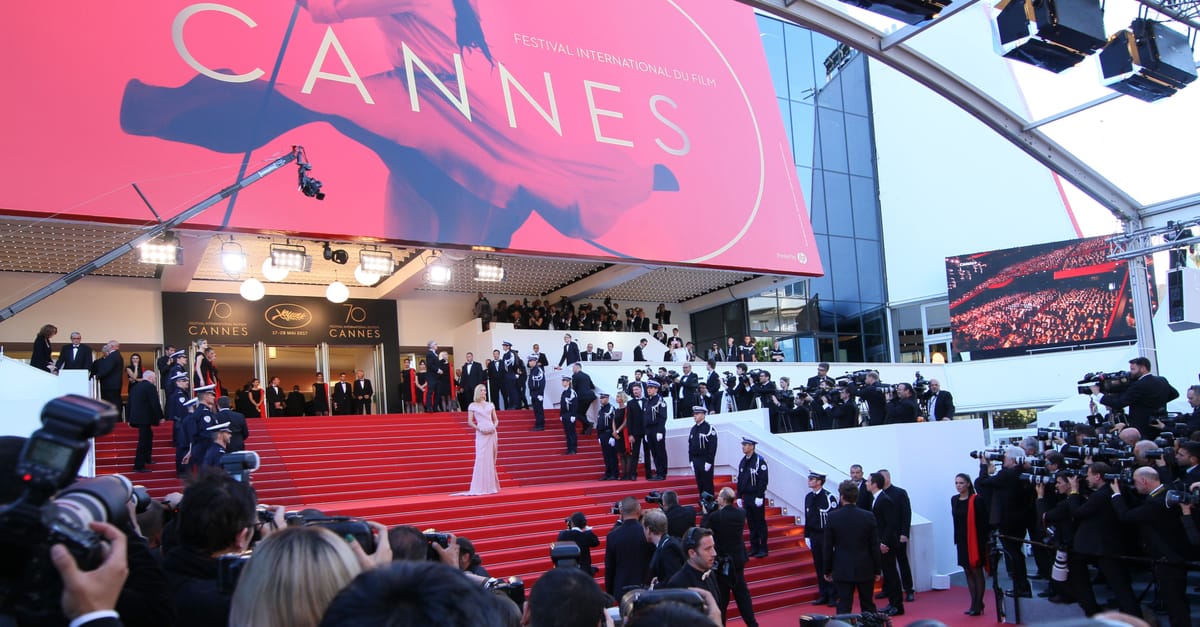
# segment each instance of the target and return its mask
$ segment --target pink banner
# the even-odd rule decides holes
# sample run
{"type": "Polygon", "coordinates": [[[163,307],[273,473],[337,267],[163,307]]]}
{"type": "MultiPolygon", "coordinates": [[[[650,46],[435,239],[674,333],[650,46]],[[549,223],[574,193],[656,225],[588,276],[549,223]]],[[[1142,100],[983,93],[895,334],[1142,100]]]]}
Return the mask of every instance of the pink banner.
{"type": "MultiPolygon", "coordinates": [[[[752,11],[739,3],[708,0],[620,0],[598,3],[568,0],[309,0],[295,5],[284,1],[238,0],[210,3],[141,0],[106,4],[103,9],[68,11],[53,3],[18,3],[6,16],[5,53],[11,95],[3,101],[4,171],[0,207],[11,212],[130,222],[152,219],[128,184],[137,183],[162,215],[173,215],[297,144],[304,146],[328,197],[319,203],[297,194],[294,172],[276,174],[239,194],[230,217],[231,229],[437,245],[479,245],[536,254],[629,259],[818,276],[822,271],[752,11]]],[[[223,202],[189,223],[198,227],[220,226],[229,204],[223,202]]]]}

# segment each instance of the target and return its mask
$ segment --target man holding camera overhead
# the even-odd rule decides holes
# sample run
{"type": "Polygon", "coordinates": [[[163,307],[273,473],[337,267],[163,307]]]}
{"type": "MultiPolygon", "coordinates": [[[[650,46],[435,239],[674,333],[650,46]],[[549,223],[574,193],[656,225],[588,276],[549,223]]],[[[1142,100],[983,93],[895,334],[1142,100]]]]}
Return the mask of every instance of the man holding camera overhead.
{"type": "MultiPolygon", "coordinates": [[[[1129,361],[1129,370],[1132,381],[1124,391],[1118,394],[1108,393],[1102,396],[1100,403],[1117,410],[1128,406],[1128,425],[1137,429],[1145,439],[1155,439],[1162,430],[1150,423],[1155,422],[1161,424],[1158,418],[1166,415],[1166,403],[1179,397],[1178,391],[1164,378],[1150,373],[1151,365],[1146,357],[1137,357],[1129,361]]],[[[1092,393],[1100,393],[1099,385],[1092,384],[1092,393]]]]}

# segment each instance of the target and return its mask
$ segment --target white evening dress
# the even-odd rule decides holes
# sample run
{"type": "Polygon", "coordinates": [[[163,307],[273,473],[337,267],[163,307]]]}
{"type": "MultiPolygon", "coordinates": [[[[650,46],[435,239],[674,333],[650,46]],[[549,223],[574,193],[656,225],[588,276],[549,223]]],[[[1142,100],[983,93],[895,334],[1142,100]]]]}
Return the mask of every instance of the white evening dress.
{"type": "Polygon", "coordinates": [[[467,408],[478,427],[475,443],[475,460],[471,484],[468,491],[457,494],[466,495],[479,495],[496,493],[500,490],[496,468],[497,448],[498,439],[495,425],[492,419],[494,408],[493,404],[489,402],[478,403],[474,402],[467,408]]]}

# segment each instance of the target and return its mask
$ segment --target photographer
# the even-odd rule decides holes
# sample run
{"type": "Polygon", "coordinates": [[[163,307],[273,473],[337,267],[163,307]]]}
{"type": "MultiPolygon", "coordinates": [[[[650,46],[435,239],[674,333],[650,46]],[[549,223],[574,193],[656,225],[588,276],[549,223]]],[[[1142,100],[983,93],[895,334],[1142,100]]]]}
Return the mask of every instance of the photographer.
{"type": "Polygon", "coordinates": [[[930,379],[928,385],[928,390],[920,396],[927,409],[926,414],[929,421],[952,420],[956,410],[951,393],[941,389],[940,382],[936,379],[930,379]]]}
{"type": "Polygon", "coordinates": [[[877,372],[871,370],[865,376],[861,386],[852,380],[847,384],[851,395],[862,399],[867,404],[868,412],[868,426],[872,426],[884,424],[887,411],[887,399],[883,390],[879,385],[879,376],[877,372]]]}
{"type": "MultiPolygon", "coordinates": [[[[1178,391],[1164,378],[1150,373],[1151,365],[1149,360],[1143,356],[1129,360],[1129,372],[1133,381],[1121,394],[1104,394],[1099,402],[1116,410],[1127,407],[1129,425],[1137,428],[1143,437],[1152,439],[1158,436],[1162,424],[1158,418],[1165,416],[1167,403],[1179,397],[1178,391]]],[[[1100,393],[1099,384],[1092,384],[1092,393],[1100,393]]]]}
{"type": "Polygon", "coordinates": [[[1167,615],[1171,627],[1188,627],[1191,623],[1186,586],[1188,553],[1185,534],[1178,509],[1167,507],[1165,500],[1166,486],[1162,485],[1157,472],[1149,468],[1140,468],[1134,471],[1134,483],[1138,493],[1146,497],[1140,505],[1132,506],[1128,505],[1122,495],[1120,481],[1115,479],[1110,484],[1113,492],[1112,503],[1118,517],[1123,523],[1136,525],[1140,532],[1142,543],[1149,556],[1155,559],[1152,567],[1158,587],[1159,598],[1167,615]]]}
{"type": "MultiPolygon", "coordinates": [[[[1112,590],[1121,611],[1133,615],[1140,615],[1140,608],[1132,588],[1129,570],[1119,559],[1125,552],[1122,527],[1112,504],[1113,492],[1103,477],[1113,470],[1107,463],[1097,462],[1088,466],[1085,482],[1092,491],[1086,498],[1079,492],[1079,477],[1068,477],[1069,486],[1068,507],[1076,523],[1073,540],[1075,549],[1070,555],[1069,570],[1074,573],[1086,573],[1087,563],[1093,561],[1112,590]]],[[[1090,616],[1102,611],[1096,600],[1090,581],[1085,577],[1069,579],[1074,595],[1083,611],[1090,616]]]]}
{"type": "Polygon", "coordinates": [[[894,387],[893,397],[887,403],[884,424],[917,423],[920,411],[916,401],[912,398],[913,392],[911,384],[901,382],[894,387]]]}
{"type": "Polygon", "coordinates": [[[732,380],[732,386],[730,378],[726,378],[727,393],[732,395],[734,411],[743,411],[752,409],[755,397],[752,391],[755,382],[751,378],[748,373],[748,366],[744,363],[738,363],[735,368],[736,372],[736,378],[732,380]]]}
{"type": "Polygon", "coordinates": [[[977,492],[991,495],[989,506],[989,525],[1007,537],[1001,538],[1006,568],[1013,583],[1014,595],[1024,597],[1033,597],[1026,569],[1022,543],[1025,533],[1027,520],[1031,518],[1031,501],[1027,493],[1028,483],[1020,481],[1024,452],[1020,447],[1010,446],[1006,449],[1001,470],[993,476],[992,463],[981,454],[979,475],[975,483],[977,492]]]}
{"type": "MultiPolygon", "coordinates": [[[[1035,505],[1037,516],[1046,531],[1044,536],[1048,543],[1052,543],[1058,552],[1067,555],[1072,549],[1075,524],[1067,500],[1071,487],[1068,474],[1060,471],[1052,475],[1038,476],[1034,487],[1037,498],[1035,505]],[[1050,476],[1054,477],[1053,487],[1049,489],[1043,479],[1050,476]]],[[[1075,585],[1069,580],[1070,574],[1077,576],[1083,575],[1085,582],[1087,570],[1081,573],[1069,573],[1067,582],[1061,582],[1051,579],[1048,584],[1049,600],[1053,603],[1071,603],[1074,599],[1069,589],[1075,585]]]]}
{"type": "Polygon", "coordinates": [[[683,565],[686,559],[680,540],[670,536],[667,532],[668,521],[665,513],[661,510],[651,510],[646,512],[643,519],[647,541],[656,547],[650,561],[649,574],[651,586],[663,585],[673,577],[683,565]]]}
{"type": "MultiPolygon", "coordinates": [[[[775,406],[779,416],[779,424],[780,432],[792,432],[798,430],[796,426],[797,406],[794,391],[790,389],[790,378],[780,376],[778,388],[775,395],[775,406]]],[[[803,424],[799,431],[810,431],[807,411],[806,409],[803,424]]]]}
{"type": "Polygon", "coordinates": [[[682,418],[687,415],[688,409],[698,405],[700,401],[699,390],[700,381],[698,375],[692,371],[691,363],[685,361],[682,365],[682,373],[677,382],[678,392],[673,398],[677,400],[676,418],[682,418]]]}
{"type": "MultiPolygon", "coordinates": [[[[754,616],[751,597],[744,576],[744,567],[747,561],[746,550],[742,535],[746,524],[746,513],[736,505],[733,489],[724,487],[717,496],[719,509],[705,516],[701,526],[712,530],[717,555],[723,564],[718,570],[718,582],[721,593],[717,598],[722,610],[723,622],[726,615],[725,609],[732,593],[740,614],[748,627],[756,627],[757,623],[754,616]]],[[[690,531],[684,541],[685,549],[696,546],[696,542],[689,542],[690,531]]]]}
{"type": "Polygon", "coordinates": [[[858,402],[854,399],[852,390],[845,386],[840,388],[835,392],[826,392],[817,398],[823,403],[822,408],[828,418],[831,428],[849,428],[858,427],[860,420],[858,402]]]}
{"type": "Polygon", "coordinates": [[[696,508],[692,506],[680,506],[677,493],[673,490],[666,490],[661,493],[662,503],[662,508],[667,517],[668,525],[667,534],[681,540],[686,530],[696,525],[697,513],[696,508]]]}
{"type": "Polygon", "coordinates": [[[579,547],[580,553],[578,560],[579,568],[590,576],[594,576],[596,569],[592,567],[591,550],[599,546],[598,538],[590,526],[588,526],[586,516],[581,512],[577,511],[566,519],[567,528],[559,532],[556,539],[557,542],[572,542],[579,547]]]}

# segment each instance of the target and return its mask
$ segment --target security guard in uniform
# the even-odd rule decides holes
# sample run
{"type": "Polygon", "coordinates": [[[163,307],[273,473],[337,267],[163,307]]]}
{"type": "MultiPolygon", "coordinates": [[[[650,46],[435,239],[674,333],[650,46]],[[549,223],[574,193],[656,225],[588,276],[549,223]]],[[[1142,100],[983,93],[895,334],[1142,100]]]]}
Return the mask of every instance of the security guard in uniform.
{"type": "Polygon", "coordinates": [[[528,374],[527,383],[530,394],[530,398],[535,419],[534,431],[542,431],[545,427],[545,418],[543,401],[546,383],[544,368],[540,365],[538,355],[530,355],[528,359],[528,374]]]}
{"type": "Polygon", "coordinates": [[[615,427],[616,410],[609,402],[610,395],[606,392],[598,391],[599,405],[595,429],[599,442],[605,466],[605,474],[599,479],[604,481],[621,479],[617,459],[617,442],[613,432],[615,427]]]}
{"type": "Polygon", "coordinates": [[[187,388],[189,376],[186,372],[181,369],[171,375],[166,394],[166,419],[172,421],[173,427],[173,444],[176,450],[176,475],[184,475],[185,467],[182,461],[187,452],[190,440],[185,430],[185,423],[190,410],[184,405],[188,400],[187,388]]]}
{"type": "Polygon", "coordinates": [[[743,437],[742,442],[743,458],[739,464],[737,484],[737,496],[743,502],[750,534],[750,556],[759,558],[768,556],[767,528],[765,520],[765,494],[768,484],[768,470],[766,462],[756,451],[757,441],[743,437]]]}
{"type": "Polygon", "coordinates": [[[564,375],[562,379],[563,389],[560,401],[560,418],[566,441],[565,455],[575,454],[577,446],[577,436],[575,424],[578,418],[578,398],[576,392],[571,386],[572,378],[564,375]]]}
{"type": "Polygon", "coordinates": [[[652,380],[646,383],[647,396],[642,402],[646,441],[650,443],[650,452],[653,458],[654,474],[650,474],[650,464],[648,459],[646,464],[647,480],[665,480],[667,472],[668,465],[666,442],[667,407],[665,401],[659,394],[660,383],[652,380]]]}
{"type": "MultiPolygon", "coordinates": [[[[824,538],[828,515],[838,504],[837,497],[825,488],[826,475],[811,471],[808,476],[808,485],[811,491],[805,496],[805,514],[804,539],[812,553],[817,573],[826,572],[824,538]]],[[[817,605],[825,604],[831,606],[836,606],[837,602],[836,590],[832,581],[828,581],[823,577],[818,577],[819,596],[812,604],[817,605]]]]}
{"type": "Polygon", "coordinates": [[[695,422],[690,431],[688,442],[688,451],[689,459],[693,468],[699,493],[714,494],[714,465],[718,442],[717,431],[711,424],[706,421],[707,409],[704,405],[697,405],[691,408],[695,422]]]}

